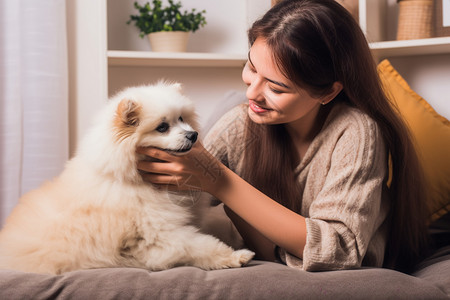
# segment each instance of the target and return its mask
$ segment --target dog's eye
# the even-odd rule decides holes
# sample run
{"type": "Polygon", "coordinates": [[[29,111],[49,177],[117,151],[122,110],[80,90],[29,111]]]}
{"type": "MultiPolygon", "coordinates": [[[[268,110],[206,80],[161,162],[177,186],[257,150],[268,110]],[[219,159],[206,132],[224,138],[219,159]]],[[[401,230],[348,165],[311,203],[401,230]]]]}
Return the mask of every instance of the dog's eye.
{"type": "Polygon", "coordinates": [[[158,132],[162,133],[166,132],[169,128],[169,124],[165,122],[161,123],[156,129],[158,132]]]}
{"type": "Polygon", "coordinates": [[[180,116],[178,120],[181,122],[183,122],[183,118],[180,116]]]}

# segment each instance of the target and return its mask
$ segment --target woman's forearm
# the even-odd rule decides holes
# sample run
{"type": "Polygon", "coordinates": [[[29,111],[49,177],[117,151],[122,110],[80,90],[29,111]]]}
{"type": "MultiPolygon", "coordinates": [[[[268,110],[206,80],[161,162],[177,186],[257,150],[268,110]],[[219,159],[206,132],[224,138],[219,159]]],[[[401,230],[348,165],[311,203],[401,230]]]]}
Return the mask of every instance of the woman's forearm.
{"type": "Polygon", "coordinates": [[[252,186],[229,169],[223,166],[221,176],[208,192],[220,200],[229,208],[246,222],[276,245],[280,246],[290,253],[300,258],[303,256],[303,251],[306,241],[306,227],[305,218],[283,206],[270,198],[252,186]]]}
{"type": "Polygon", "coordinates": [[[227,215],[233,223],[245,242],[245,246],[251,250],[255,252],[255,258],[264,260],[269,261],[275,261],[275,257],[274,252],[275,247],[274,243],[269,240],[240,217],[225,205],[224,209],[227,215]]]}

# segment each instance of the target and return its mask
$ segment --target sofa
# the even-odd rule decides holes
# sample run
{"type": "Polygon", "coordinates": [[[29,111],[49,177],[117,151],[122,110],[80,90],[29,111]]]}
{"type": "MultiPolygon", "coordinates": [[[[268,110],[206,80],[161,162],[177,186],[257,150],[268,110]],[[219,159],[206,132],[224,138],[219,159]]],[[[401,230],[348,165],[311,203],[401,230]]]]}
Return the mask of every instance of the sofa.
{"type": "MultiPolygon", "coordinates": [[[[157,272],[131,268],[113,268],[82,270],[71,272],[56,276],[7,270],[0,270],[0,299],[450,299],[450,125],[449,121],[435,112],[431,106],[408,86],[406,82],[387,60],[379,64],[378,68],[382,82],[393,104],[409,125],[416,142],[416,147],[424,166],[427,180],[429,184],[428,199],[431,210],[429,230],[433,240],[433,250],[429,257],[420,263],[412,274],[406,274],[383,268],[362,268],[347,270],[320,272],[308,272],[291,268],[282,264],[255,260],[241,268],[207,271],[193,267],[185,266],[157,272]]],[[[240,98],[239,93],[229,93],[220,109],[230,108],[240,98]]],[[[216,119],[222,112],[214,112],[211,118],[216,119]]]]}

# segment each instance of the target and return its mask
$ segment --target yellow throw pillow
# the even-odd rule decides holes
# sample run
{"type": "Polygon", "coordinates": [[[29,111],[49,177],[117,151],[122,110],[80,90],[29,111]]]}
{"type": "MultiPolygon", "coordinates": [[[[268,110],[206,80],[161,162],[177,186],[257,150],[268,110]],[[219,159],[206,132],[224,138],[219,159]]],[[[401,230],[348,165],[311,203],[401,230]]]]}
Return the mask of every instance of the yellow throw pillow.
{"type": "Polygon", "coordinates": [[[378,70],[384,88],[392,103],[397,106],[400,113],[408,125],[415,140],[415,146],[424,169],[426,179],[428,183],[427,197],[432,215],[431,220],[433,221],[450,211],[450,122],[445,118],[437,113],[424,99],[414,92],[402,77],[393,67],[388,60],[383,60],[378,66],[378,70]]]}

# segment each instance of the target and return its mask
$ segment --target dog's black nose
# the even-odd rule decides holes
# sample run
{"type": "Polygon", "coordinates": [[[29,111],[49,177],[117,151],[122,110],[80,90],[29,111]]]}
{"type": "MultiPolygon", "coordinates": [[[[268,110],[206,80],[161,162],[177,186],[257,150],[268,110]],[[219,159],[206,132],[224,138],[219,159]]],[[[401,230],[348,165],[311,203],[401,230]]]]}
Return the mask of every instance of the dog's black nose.
{"type": "Polygon", "coordinates": [[[190,131],[186,133],[186,138],[192,142],[193,143],[195,143],[197,139],[198,135],[199,134],[195,131],[190,131]]]}

